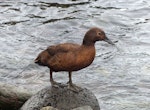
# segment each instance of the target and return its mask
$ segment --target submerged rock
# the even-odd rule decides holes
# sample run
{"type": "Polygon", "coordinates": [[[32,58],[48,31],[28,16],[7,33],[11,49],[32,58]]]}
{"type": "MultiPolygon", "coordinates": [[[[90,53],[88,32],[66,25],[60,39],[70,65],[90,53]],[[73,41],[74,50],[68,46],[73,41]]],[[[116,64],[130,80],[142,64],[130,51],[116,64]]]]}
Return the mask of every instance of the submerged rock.
{"type": "Polygon", "coordinates": [[[59,110],[69,110],[74,109],[78,107],[86,106],[90,106],[93,110],[100,110],[99,104],[98,101],[93,93],[89,90],[85,88],[82,88],[82,90],[78,92],[74,92],[68,89],[66,85],[61,86],[60,88],[60,86],[56,88],[57,87],[47,87],[43,89],[36,94],[31,97],[21,108],[21,110],[40,110],[42,107],[51,106],[58,109],[59,110]]]}

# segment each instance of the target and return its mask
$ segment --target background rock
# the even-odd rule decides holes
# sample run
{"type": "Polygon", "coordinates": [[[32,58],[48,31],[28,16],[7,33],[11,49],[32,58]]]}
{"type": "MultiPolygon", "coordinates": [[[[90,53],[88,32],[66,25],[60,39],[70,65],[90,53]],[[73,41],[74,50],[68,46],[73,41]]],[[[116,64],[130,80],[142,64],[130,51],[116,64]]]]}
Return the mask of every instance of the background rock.
{"type": "Polygon", "coordinates": [[[14,85],[10,85],[5,83],[1,83],[0,81],[0,110],[2,109],[3,110],[17,110],[23,105],[25,101],[29,99],[33,93],[32,93],[21,87],[16,86],[14,85]]]}
{"type": "Polygon", "coordinates": [[[43,107],[47,106],[51,106],[58,109],[63,110],[70,110],[79,107],[88,105],[89,107],[90,105],[93,110],[100,110],[99,104],[98,101],[92,92],[85,88],[84,88],[79,92],[77,93],[72,91],[68,89],[66,85],[62,85],[64,86],[56,88],[54,87],[47,87],[43,89],[36,94],[31,97],[22,107],[21,110],[39,110],[43,107]]]}

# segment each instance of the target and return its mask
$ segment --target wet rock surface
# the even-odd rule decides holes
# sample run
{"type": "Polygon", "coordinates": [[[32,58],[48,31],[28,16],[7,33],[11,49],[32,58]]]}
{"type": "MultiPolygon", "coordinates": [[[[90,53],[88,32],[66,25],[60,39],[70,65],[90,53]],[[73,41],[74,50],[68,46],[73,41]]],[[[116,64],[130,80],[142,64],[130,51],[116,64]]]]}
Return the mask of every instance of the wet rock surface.
{"type": "Polygon", "coordinates": [[[67,86],[65,85],[62,87],[57,87],[59,88],[53,87],[47,87],[43,89],[36,94],[31,97],[21,108],[21,110],[39,110],[43,107],[47,106],[51,106],[60,110],[70,110],[78,107],[87,106],[87,105],[92,107],[91,108],[94,110],[100,110],[99,104],[97,99],[93,93],[89,90],[85,88],[82,88],[82,90],[78,92],[76,92],[69,90],[67,86]]]}

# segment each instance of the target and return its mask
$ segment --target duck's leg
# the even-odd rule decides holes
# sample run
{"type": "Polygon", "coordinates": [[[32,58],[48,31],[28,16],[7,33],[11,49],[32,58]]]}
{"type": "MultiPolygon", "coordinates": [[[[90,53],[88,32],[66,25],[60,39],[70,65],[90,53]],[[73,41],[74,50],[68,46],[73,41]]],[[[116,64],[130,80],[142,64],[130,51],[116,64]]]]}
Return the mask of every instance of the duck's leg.
{"type": "Polygon", "coordinates": [[[69,72],[69,76],[68,89],[69,89],[75,92],[79,92],[81,89],[81,88],[72,83],[72,72],[69,72]]]}
{"type": "Polygon", "coordinates": [[[61,84],[57,82],[56,83],[53,79],[53,75],[52,72],[54,71],[50,70],[50,78],[51,86],[54,87],[59,87],[61,84]]]}

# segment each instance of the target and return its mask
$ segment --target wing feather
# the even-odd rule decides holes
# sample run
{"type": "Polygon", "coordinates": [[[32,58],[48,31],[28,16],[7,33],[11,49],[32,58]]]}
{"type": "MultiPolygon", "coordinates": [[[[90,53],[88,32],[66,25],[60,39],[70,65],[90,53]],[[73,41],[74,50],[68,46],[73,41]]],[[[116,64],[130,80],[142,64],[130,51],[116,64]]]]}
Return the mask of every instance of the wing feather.
{"type": "Polygon", "coordinates": [[[63,43],[65,44],[62,44],[50,46],[47,48],[48,53],[52,56],[53,56],[59,53],[65,53],[75,50],[81,46],[77,44],[67,43],[63,43]]]}

